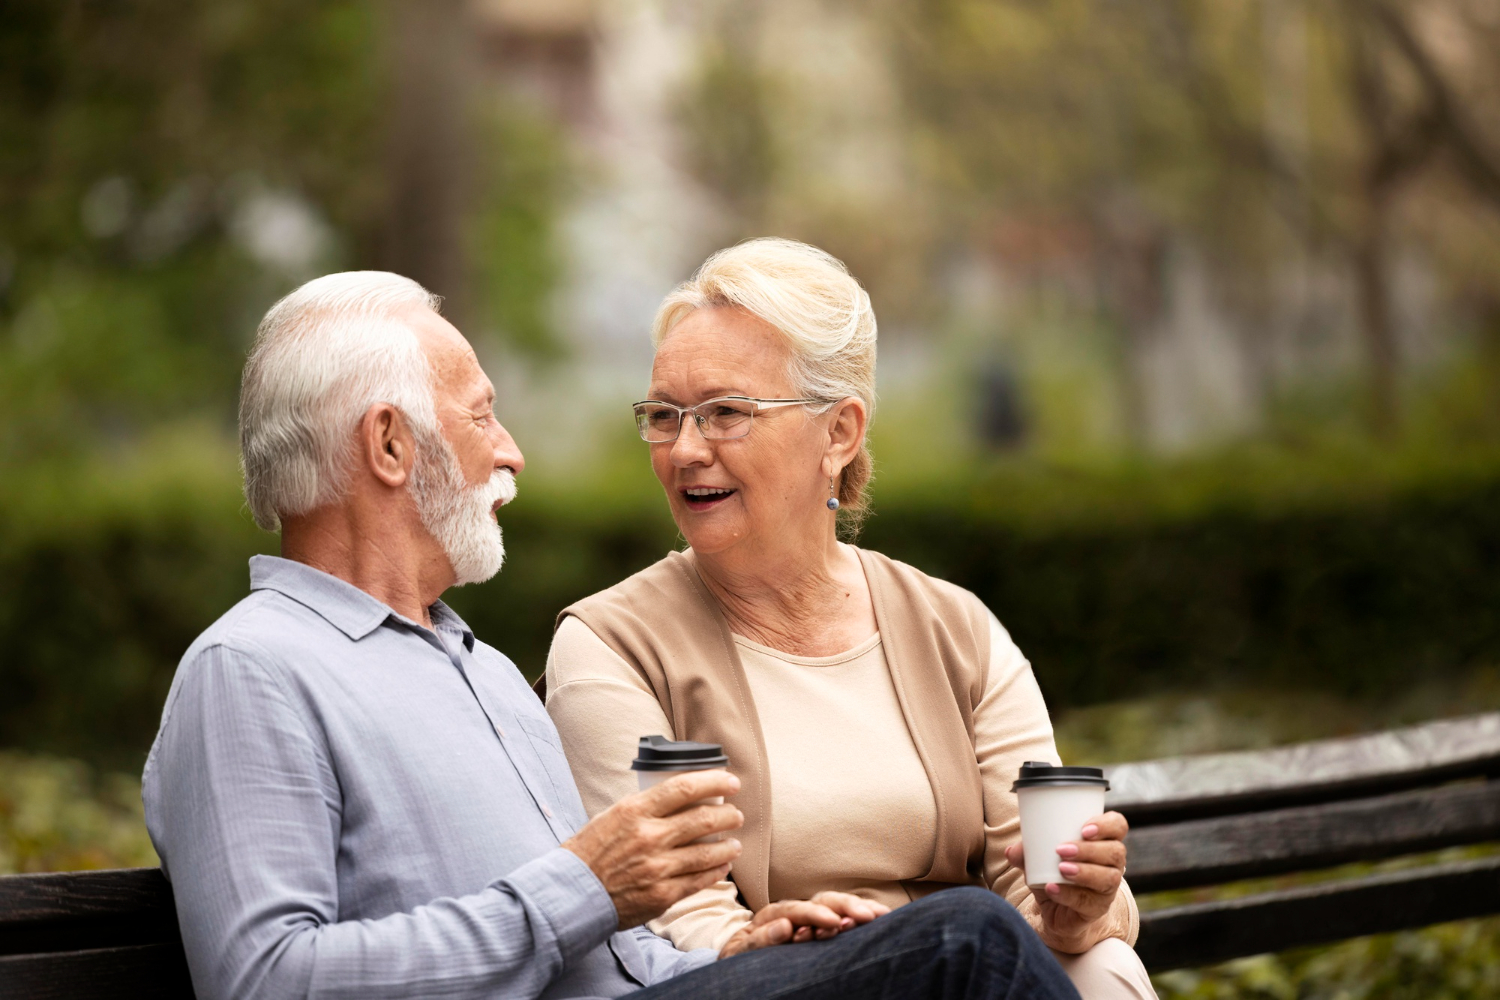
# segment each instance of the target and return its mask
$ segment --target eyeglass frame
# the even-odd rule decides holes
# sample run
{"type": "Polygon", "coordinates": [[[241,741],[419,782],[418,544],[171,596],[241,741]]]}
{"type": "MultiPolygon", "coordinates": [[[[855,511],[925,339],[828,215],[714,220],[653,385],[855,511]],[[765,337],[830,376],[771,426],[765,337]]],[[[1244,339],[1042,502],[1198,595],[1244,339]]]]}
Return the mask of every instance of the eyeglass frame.
{"type": "Polygon", "coordinates": [[[773,409],[793,405],[821,404],[825,409],[834,403],[814,398],[792,399],[766,399],[737,395],[725,395],[706,400],[693,406],[685,407],[654,399],[643,400],[632,404],[632,409],[649,404],[653,404],[672,409],[678,412],[677,433],[671,438],[655,441],[647,439],[637,414],[637,428],[642,440],[649,444],[673,443],[681,437],[684,416],[692,414],[695,425],[703,438],[710,441],[739,440],[748,436],[755,417],[761,409],[773,409]],[[710,437],[703,431],[707,417],[697,412],[699,408],[728,400],[752,403],[757,408],[750,415],[745,433],[730,438],[710,437]]]}

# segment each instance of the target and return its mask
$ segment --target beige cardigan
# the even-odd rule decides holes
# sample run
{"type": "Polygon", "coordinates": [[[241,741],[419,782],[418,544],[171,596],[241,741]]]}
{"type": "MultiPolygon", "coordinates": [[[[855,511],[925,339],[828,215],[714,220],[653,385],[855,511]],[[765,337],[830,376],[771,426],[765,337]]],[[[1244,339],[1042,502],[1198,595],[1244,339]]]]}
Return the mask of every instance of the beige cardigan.
{"type": "MultiPolygon", "coordinates": [[[[1056,759],[1044,708],[1024,660],[994,619],[973,595],[874,553],[860,551],[884,647],[862,675],[868,707],[883,731],[908,735],[922,766],[910,780],[920,782],[923,769],[936,807],[934,836],[921,838],[932,855],[924,873],[908,851],[897,897],[913,898],[951,884],[986,884],[1035,917],[1035,903],[1001,852],[1016,836],[1014,797],[1007,790],[1019,757],[1056,759]],[[977,733],[974,714],[985,696],[986,731],[977,733]]],[[[777,653],[735,640],[688,554],[675,554],[619,585],[569,608],[558,619],[564,626],[549,661],[549,701],[591,812],[608,805],[589,793],[605,786],[615,795],[628,791],[625,751],[641,733],[612,732],[615,727],[650,724],[651,711],[638,703],[655,699],[657,726],[676,738],[722,742],[743,785],[737,802],[748,818],[740,837],[747,847],[733,874],[740,892],[753,910],[768,903],[772,795],[765,737],[744,664],[775,670],[777,653]]],[[[1135,911],[1127,891],[1099,936],[1134,937],[1135,911]]],[[[818,696],[842,709],[846,693],[826,686],[818,696]]],[[[778,704],[764,674],[756,675],[763,701],[778,704]]],[[[832,851],[847,842],[831,824],[826,839],[832,851]]],[[[772,721],[783,722],[798,706],[786,704],[772,721]]],[[[787,879],[778,875],[779,891],[787,892],[787,879]]],[[[829,885],[807,886],[807,895],[829,885]]],[[[820,843],[822,830],[807,831],[820,843]]],[[[850,859],[851,870],[867,859],[850,859]]]]}

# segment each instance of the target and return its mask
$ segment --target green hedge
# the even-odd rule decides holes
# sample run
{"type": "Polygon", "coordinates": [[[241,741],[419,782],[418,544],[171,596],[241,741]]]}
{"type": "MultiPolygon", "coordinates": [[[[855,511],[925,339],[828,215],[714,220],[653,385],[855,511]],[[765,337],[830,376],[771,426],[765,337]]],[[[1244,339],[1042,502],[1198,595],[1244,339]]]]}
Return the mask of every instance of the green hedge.
{"type": "MultiPolygon", "coordinates": [[[[1313,686],[1353,693],[1392,691],[1422,673],[1500,659],[1500,472],[1348,495],[1335,504],[1300,504],[1283,510],[1208,503],[1191,510],[1024,523],[1004,513],[993,483],[880,498],[863,543],[975,590],[1005,622],[1033,663],[1055,708],[1126,697],[1173,687],[1257,684],[1313,686]]],[[[61,752],[133,769],[149,745],[175,662],[192,637],[246,592],[245,559],[256,551],[274,551],[275,539],[254,530],[222,471],[201,480],[164,478],[154,487],[111,498],[108,486],[29,491],[27,502],[0,508],[0,745],[61,752]]],[[[534,674],[544,662],[553,617],[561,607],[644,566],[676,544],[676,531],[656,500],[635,493],[606,506],[533,492],[504,515],[509,556],[506,570],[490,584],[453,592],[450,600],[482,636],[534,674]]]]}
{"type": "Polygon", "coordinates": [[[1043,534],[1021,533],[974,510],[895,507],[884,509],[865,530],[865,543],[974,590],[1000,618],[1032,661],[1051,704],[1068,705],[1118,699],[1153,690],[1232,683],[1311,685],[1359,695],[1392,691],[1423,673],[1500,659],[1500,481],[1414,492],[1330,509],[1277,513],[1214,510],[1184,521],[1140,523],[1101,529],[1078,528],[1043,534]]]}

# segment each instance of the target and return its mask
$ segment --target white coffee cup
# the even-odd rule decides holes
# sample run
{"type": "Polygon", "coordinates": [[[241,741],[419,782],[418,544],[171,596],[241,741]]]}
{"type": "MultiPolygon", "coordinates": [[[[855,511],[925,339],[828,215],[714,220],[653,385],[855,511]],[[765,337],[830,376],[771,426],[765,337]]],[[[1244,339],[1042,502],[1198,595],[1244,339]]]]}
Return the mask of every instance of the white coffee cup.
{"type": "Polygon", "coordinates": [[[1018,799],[1027,886],[1072,882],[1059,871],[1060,858],[1055,851],[1063,843],[1079,843],[1082,839],[1082,826],[1104,812],[1104,797],[1109,785],[1100,768],[1055,766],[1045,762],[1025,762],[1012,788],[1018,799]]]}
{"type": "MultiPolygon", "coordinates": [[[[686,741],[671,741],[660,735],[642,736],[638,742],[638,755],[630,767],[637,773],[639,790],[644,791],[677,774],[693,771],[727,768],[729,761],[723,753],[721,745],[686,741]]],[[[700,805],[723,805],[724,799],[721,795],[689,803],[684,809],[700,805]]],[[[723,834],[713,834],[699,839],[693,843],[717,842],[723,839],[723,834]]]]}

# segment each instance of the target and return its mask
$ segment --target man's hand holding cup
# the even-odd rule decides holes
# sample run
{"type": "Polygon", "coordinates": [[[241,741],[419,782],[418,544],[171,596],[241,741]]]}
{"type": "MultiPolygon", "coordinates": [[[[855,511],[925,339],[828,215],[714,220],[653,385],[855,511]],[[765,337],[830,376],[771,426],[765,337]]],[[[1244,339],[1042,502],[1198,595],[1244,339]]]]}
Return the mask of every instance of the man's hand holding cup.
{"type": "Polygon", "coordinates": [[[705,837],[719,837],[744,825],[743,814],[735,807],[721,802],[739,790],[740,780],[723,769],[680,772],[642,792],[627,796],[589,822],[562,846],[579,856],[597,876],[615,904],[621,930],[633,927],[655,918],[678,901],[725,878],[742,849],[739,841],[733,838],[700,843],[705,837]],[[717,798],[720,804],[704,803],[717,798]]]}

